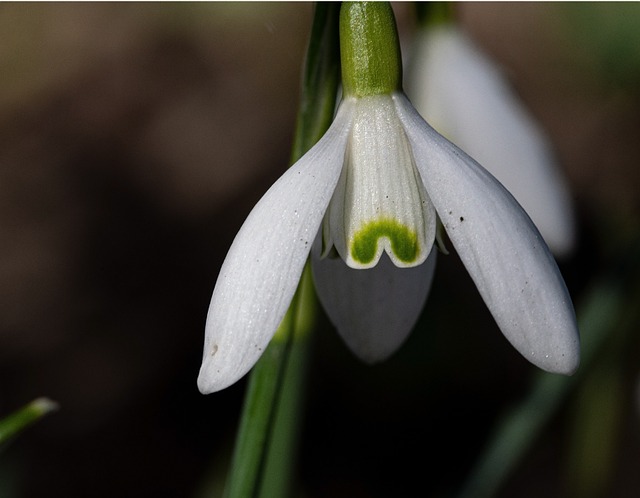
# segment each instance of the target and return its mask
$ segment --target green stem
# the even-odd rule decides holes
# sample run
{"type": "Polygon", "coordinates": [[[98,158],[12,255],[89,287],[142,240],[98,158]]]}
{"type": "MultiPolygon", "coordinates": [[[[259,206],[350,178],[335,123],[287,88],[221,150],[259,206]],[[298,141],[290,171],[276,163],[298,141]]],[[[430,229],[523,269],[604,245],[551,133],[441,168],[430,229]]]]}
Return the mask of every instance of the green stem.
{"type": "Polygon", "coordinates": [[[453,22],[455,18],[454,6],[451,2],[443,1],[432,2],[416,2],[415,5],[416,14],[418,22],[422,27],[430,27],[442,24],[447,24],[453,22]]]}
{"type": "Polygon", "coordinates": [[[298,298],[297,292],[273,339],[251,372],[231,467],[231,474],[224,494],[225,498],[250,498],[258,495],[263,470],[265,466],[265,457],[275,413],[275,408],[282,382],[283,373],[293,334],[294,320],[298,298]]]}
{"type": "MultiPolygon", "coordinates": [[[[581,334],[582,361],[577,374],[572,377],[565,377],[541,372],[537,376],[527,397],[522,403],[505,414],[478,461],[458,498],[486,498],[494,496],[533,445],[543,429],[575,386],[583,381],[590,372],[592,366],[606,341],[617,332],[630,333],[634,331],[632,324],[626,318],[629,310],[635,310],[635,298],[639,290],[637,281],[631,280],[636,289],[631,293],[618,274],[594,285],[589,295],[583,302],[578,313],[578,323],[581,334]]],[[[638,250],[632,250],[628,261],[637,262],[638,250]]],[[[637,276],[638,271],[635,267],[628,275],[637,276]]]]}
{"type": "Polygon", "coordinates": [[[332,122],[335,110],[338,87],[340,80],[339,25],[339,19],[340,3],[318,3],[316,6],[303,77],[299,109],[292,148],[291,162],[294,163],[322,137],[332,122]]]}
{"type": "Polygon", "coordinates": [[[610,336],[605,344],[600,348],[591,368],[585,373],[584,378],[575,396],[572,421],[570,425],[570,441],[566,467],[567,477],[566,496],[579,496],[583,498],[592,498],[607,496],[607,487],[614,479],[618,446],[623,440],[620,436],[623,429],[628,393],[625,388],[628,366],[635,370],[637,364],[636,357],[627,355],[626,351],[633,351],[640,315],[637,305],[640,299],[640,286],[636,284],[635,289],[626,293],[627,304],[620,321],[610,332],[610,336]],[[630,357],[632,365],[628,364],[630,357]]]}
{"type": "MultiPolygon", "coordinates": [[[[267,349],[251,373],[244,404],[230,472],[224,494],[225,498],[286,497],[291,482],[300,410],[302,405],[303,377],[308,348],[309,336],[314,320],[316,301],[309,269],[307,265],[289,309],[267,349]]],[[[303,79],[300,107],[292,149],[292,163],[298,159],[319,140],[331,124],[334,114],[339,78],[339,52],[338,27],[339,3],[320,3],[316,6],[303,79]]]]}
{"type": "Polygon", "coordinates": [[[6,417],[0,420],[0,445],[4,445],[15,436],[36,422],[45,415],[58,409],[58,404],[47,398],[38,398],[6,417]]]}
{"type": "Polygon", "coordinates": [[[276,407],[273,421],[271,439],[268,446],[262,482],[259,496],[265,498],[286,496],[290,495],[295,459],[290,456],[296,451],[298,435],[301,427],[300,413],[303,405],[304,383],[310,340],[310,334],[315,323],[316,299],[309,265],[307,265],[299,286],[299,299],[297,305],[297,313],[294,319],[294,336],[291,341],[282,379],[281,390],[276,407]]]}

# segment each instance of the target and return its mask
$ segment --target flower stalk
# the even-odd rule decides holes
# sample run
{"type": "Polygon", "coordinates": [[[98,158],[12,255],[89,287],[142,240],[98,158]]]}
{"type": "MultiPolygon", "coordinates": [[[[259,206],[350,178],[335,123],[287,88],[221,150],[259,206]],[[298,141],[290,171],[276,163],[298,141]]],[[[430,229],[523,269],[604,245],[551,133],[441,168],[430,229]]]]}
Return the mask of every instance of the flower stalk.
{"type": "MultiPolygon", "coordinates": [[[[308,354],[309,337],[315,321],[316,299],[309,267],[303,273],[295,295],[284,318],[264,354],[251,372],[244,403],[230,471],[224,494],[228,498],[287,496],[289,490],[300,418],[299,413],[302,401],[305,360],[308,354]]],[[[338,39],[338,25],[339,3],[318,3],[315,10],[302,84],[301,99],[292,149],[292,164],[296,161],[323,136],[333,118],[340,74],[338,39]]]]}
{"type": "Polygon", "coordinates": [[[569,483],[574,489],[566,495],[586,497],[585,484],[591,485],[589,492],[598,491],[609,474],[608,452],[615,443],[614,428],[606,425],[601,413],[604,409],[612,418],[618,415],[620,400],[610,399],[609,403],[602,403],[601,396],[617,396],[620,387],[615,385],[620,372],[619,354],[609,356],[610,363],[603,362],[603,353],[619,350],[629,346],[629,339],[635,337],[638,320],[637,302],[640,296],[640,249],[637,241],[619,256],[623,263],[614,270],[593,279],[592,287],[583,298],[578,310],[578,321],[582,337],[582,367],[574,377],[564,377],[538,372],[534,378],[529,392],[521,402],[503,414],[456,498],[488,498],[496,496],[540,438],[549,423],[571,396],[583,402],[590,381],[600,381],[602,373],[614,382],[605,389],[597,388],[591,393],[597,397],[590,409],[579,410],[571,424],[575,436],[569,457],[569,483]],[[597,425],[597,431],[581,427],[584,423],[597,425]],[[599,460],[599,464],[581,465],[590,458],[599,460]],[[593,439],[596,431],[599,439],[593,439]]]}
{"type": "Polygon", "coordinates": [[[402,83],[402,65],[397,28],[391,6],[385,2],[345,2],[341,10],[340,21],[340,50],[341,54],[343,91],[346,96],[362,97],[372,95],[387,94],[401,89],[402,83]]]}
{"type": "Polygon", "coordinates": [[[35,423],[49,413],[58,410],[59,406],[56,402],[46,398],[42,397],[34,400],[8,416],[0,420],[0,449],[17,435],[35,423]]]}

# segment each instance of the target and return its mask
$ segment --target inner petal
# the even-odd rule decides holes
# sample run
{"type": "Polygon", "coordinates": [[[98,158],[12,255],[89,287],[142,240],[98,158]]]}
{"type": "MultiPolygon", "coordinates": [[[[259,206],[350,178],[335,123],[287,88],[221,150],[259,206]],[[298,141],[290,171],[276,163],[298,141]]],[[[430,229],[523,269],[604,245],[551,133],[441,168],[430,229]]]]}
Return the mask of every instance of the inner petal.
{"type": "Polygon", "coordinates": [[[423,263],[432,248],[435,235],[435,212],[415,166],[409,143],[389,95],[365,97],[357,99],[356,111],[341,177],[331,202],[325,228],[325,240],[330,240],[343,260],[352,268],[369,268],[376,265],[383,251],[387,253],[394,264],[399,267],[412,267],[423,263]]]}

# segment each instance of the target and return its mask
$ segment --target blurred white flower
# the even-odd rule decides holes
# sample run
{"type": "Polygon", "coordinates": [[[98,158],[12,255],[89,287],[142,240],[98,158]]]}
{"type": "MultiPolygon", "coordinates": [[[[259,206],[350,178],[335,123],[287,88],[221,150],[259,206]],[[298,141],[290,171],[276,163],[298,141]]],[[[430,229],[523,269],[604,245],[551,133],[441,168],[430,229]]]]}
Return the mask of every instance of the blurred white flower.
{"type": "Polygon", "coordinates": [[[433,275],[436,253],[434,246],[437,215],[502,332],[518,351],[539,367],[552,372],[572,373],[579,363],[579,338],[572,304],[558,267],[533,223],[507,190],[469,156],[441,136],[423,120],[400,90],[387,93],[361,96],[345,95],[334,121],[324,137],[271,187],[251,212],[236,237],[222,266],[208,313],[202,366],[198,381],[200,392],[209,393],[225,388],[243,376],[261,356],[289,307],[313,244],[312,263],[319,296],[327,312],[351,350],[370,363],[386,358],[402,344],[416,321],[426,299],[433,275]]]}
{"type": "Polygon", "coordinates": [[[416,108],[437,130],[458,145],[487,169],[511,192],[536,224],[552,251],[559,256],[569,253],[575,245],[575,225],[573,209],[566,183],[559,170],[548,139],[515,94],[497,64],[489,58],[452,22],[425,27],[419,32],[415,41],[410,77],[407,83],[407,92],[416,108]]]}

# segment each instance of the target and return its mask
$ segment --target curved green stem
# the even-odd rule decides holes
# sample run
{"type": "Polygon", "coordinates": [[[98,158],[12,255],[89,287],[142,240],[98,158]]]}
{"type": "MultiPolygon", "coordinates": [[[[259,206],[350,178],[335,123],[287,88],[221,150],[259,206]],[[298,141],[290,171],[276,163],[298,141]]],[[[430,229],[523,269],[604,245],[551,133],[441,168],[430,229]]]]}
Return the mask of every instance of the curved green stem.
{"type": "MultiPolygon", "coordinates": [[[[225,498],[286,497],[291,484],[300,410],[302,404],[303,382],[310,332],[314,321],[316,302],[310,271],[307,265],[289,309],[266,351],[251,372],[229,476],[224,494],[225,498]]],[[[292,150],[292,163],[298,159],[320,139],[332,122],[339,82],[339,56],[338,25],[339,3],[321,3],[316,6],[303,80],[300,106],[292,150]]]]}
{"type": "Polygon", "coordinates": [[[627,256],[632,268],[626,268],[624,273],[620,272],[596,282],[578,309],[578,323],[581,334],[582,358],[580,368],[574,377],[567,377],[545,373],[538,374],[526,399],[504,415],[460,493],[459,498],[488,498],[496,494],[533,445],[543,429],[570,393],[591,374],[598,355],[602,353],[604,344],[617,334],[634,334],[637,321],[636,301],[640,291],[640,285],[637,278],[640,274],[640,269],[637,264],[639,252],[635,245],[627,256]]]}
{"type": "Polygon", "coordinates": [[[55,411],[59,408],[57,403],[47,398],[38,398],[11,414],[0,420],[0,448],[3,448],[6,443],[21,432],[36,422],[50,412],[55,411]]]}

